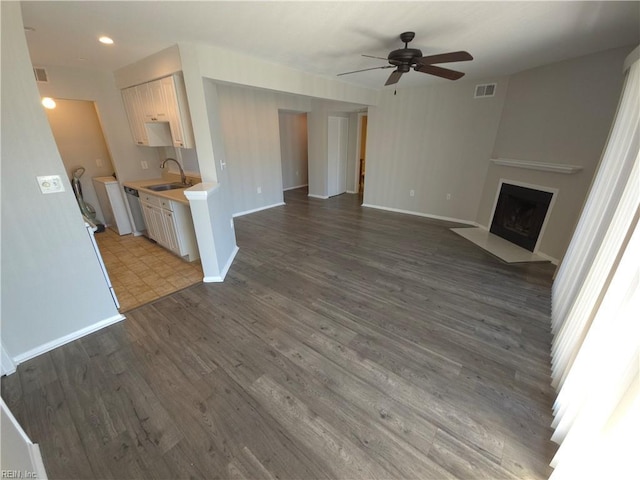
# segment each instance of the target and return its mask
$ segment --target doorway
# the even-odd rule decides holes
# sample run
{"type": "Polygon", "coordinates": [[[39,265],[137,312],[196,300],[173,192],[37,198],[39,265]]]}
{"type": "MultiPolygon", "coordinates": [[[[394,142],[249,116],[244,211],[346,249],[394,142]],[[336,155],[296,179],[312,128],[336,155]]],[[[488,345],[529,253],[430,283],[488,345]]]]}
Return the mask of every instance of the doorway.
{"type": "Polygon", "coordinates": [[[357,192],[362,196],[364,193],[365,178],[366,162],[366,146],[367,132],[368,116],[365,114],[359,114],[358,131],[359,136],[358,149],[359,154],[357,158],[356,166],[357,192]]]}
{"type": "Polygon", "coordinates": [[[347,117],[335,116],[328,116],[328,170],[327,195],[330,197],[345,193],[347,189],[346,176],[347,178],[347,162],[349,121],[347,117]]]}
{"type": "Polygon", "coordinates": [[[307,113],[279,110],[278,114],[279,120],[282,184],[283,191],[291,190],[306,187],[308,187],[308,143],[307,120],[307,113]]]}
{"type": "MultiPolygon", "coordinates": [[[[108,228],[94,236],[120,305],[119,311],[124,312],[201,281],[204,276],[199,262],[187,263],[163,248],[149,241],[146,237],[129,235],[119,235],[115,230],[108,228]]],[[[68,175],[71,176],[78,167],[83,167],[85,172],[80,179],[83,197],[96,209],[96,219],[103,224],[105,219],[92,177],[111,177],[115,172],[102,130],[95,102],[83,100],[69,100],[55,98],[56,107],[46,111],[50,126],[59,152],[68,175]]],[[[79,207],[78,216],[82,213],[79,207]]]]}

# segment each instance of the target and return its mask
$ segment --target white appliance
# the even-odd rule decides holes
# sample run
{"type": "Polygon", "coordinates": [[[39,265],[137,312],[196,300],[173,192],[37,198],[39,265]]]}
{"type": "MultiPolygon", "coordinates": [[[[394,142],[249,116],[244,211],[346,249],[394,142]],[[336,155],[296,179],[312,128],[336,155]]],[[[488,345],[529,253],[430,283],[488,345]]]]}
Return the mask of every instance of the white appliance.
{"type": "Polygon", "coordinates": [[[111,228],[120,235],[126,235],[132,233],[132,230],[124,200],[119,184],[115,177],[111,176],[105,177],[94,177],[93,181],[100,206],[104,216],[104,222],[107,227],[111,228]]]}
{"type": "Polygon", "coordinates": [[[97,226],[89,219],[83,215],[85,226],[89,235],[93,247],[104,277],[113,299],[116,306],[119,310],[120,305],[112,285],[107,271],[105,266],[98,246],[93,233],[97,230],[97,226]]]}

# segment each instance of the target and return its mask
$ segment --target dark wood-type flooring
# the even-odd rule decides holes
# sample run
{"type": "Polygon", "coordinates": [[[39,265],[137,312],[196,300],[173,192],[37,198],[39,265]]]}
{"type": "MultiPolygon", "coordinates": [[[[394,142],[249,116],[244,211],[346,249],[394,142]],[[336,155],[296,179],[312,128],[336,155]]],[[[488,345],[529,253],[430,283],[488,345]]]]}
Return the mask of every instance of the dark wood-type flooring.
{"type": "Polygon", "coordinates": [[[286,192],[287,205],[235,219],[239,252],[224,283],[196,285],[128,312],[124,321],[19,365],[17,373],[2,379],[2,396],[34,442],[39,443],[50,478],[354,479],[547,478],[554,447],[549,441],[553,393],[549,385],[549,313],[552,264],[505,264],[448,230],[454,224],[360,207],[357,195],[344,195],[326,200],[309,199],[303,190],[286,192]]]}

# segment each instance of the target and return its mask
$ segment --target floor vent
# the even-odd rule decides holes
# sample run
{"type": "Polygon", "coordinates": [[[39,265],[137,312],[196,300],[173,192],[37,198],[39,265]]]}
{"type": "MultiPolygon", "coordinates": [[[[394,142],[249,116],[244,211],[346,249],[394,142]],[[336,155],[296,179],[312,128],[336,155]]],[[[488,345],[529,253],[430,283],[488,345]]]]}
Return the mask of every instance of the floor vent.
{"type": "Polygon", "coordinates": [[[475,90],[474,98],[490,97],[494,97],[497,84],[493,83],[491,84],[486,84],[476,85],[475,90]]]}
{"type": "Polygon", "coordinates": [[[45,68],[39,67],[34,67],[33,69],[36,81],[42,83],[48,83],[48,76],[46,71],[45,68]]]}

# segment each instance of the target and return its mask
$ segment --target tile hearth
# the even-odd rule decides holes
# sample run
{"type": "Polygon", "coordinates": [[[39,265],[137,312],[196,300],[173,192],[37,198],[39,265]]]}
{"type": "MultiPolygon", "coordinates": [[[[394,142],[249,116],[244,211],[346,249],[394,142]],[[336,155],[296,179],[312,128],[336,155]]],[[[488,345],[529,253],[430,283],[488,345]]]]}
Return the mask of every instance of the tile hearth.
{"type": "Polygon", "coordinates": [[[491,233],[487,230],[477,227],[469,228],[451,228],[453,232],[463,237],[495,256],[508,263],[539,262],[548,262],[548,259],[531,252],[500,237],[491,233]]]}

